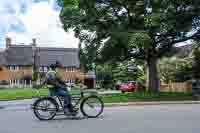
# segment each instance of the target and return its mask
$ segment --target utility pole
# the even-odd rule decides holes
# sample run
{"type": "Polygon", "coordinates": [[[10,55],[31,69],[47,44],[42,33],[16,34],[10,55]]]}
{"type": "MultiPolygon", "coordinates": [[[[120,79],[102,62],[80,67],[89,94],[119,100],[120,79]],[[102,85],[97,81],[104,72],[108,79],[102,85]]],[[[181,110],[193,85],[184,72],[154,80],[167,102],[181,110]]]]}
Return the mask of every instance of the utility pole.
{"type": "Polygon", "coordinates": [[[32,39],[32,43],[33,57],[33,79],[35,83],[37,83],[38,75],[38,69],[37,56],[37,52],[36,43],[36,39],[34,39],[36,38],[32,39]]]}

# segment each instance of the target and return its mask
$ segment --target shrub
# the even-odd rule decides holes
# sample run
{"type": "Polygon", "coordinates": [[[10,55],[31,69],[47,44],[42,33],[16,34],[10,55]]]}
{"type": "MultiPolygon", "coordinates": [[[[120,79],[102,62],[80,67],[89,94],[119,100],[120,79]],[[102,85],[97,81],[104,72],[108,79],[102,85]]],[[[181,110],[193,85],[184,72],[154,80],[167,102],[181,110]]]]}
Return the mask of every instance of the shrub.
{"type": "Polygon", "coordinates": [[[9,85],[9,82],[5,80],[1,80],[3,81],[0,81],[0,85],[9,85]]]}

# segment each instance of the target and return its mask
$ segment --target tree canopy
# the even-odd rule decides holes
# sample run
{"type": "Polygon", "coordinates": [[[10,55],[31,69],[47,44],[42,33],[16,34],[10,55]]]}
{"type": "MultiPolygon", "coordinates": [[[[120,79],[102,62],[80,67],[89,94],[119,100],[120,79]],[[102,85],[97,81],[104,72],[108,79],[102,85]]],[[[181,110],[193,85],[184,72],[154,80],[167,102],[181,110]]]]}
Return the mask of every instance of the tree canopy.
{"type": "Polygon", "coordinates": [[[83,44],[87,47],[92,47],[95,52],[95,60],[104,61],[104,62],[108,61],[125,60],[131,58],[136,58],[145,60],[147,65],[149,88],[158,91],[159,87],[158,80],[157,61],[160,57],[164,56],[173,48],[174,44],[186,41],[190,39],[199,39],[200,33],[199,27],[200,5],[200,1],[194,0],[119,0],[58,0],[62,8],[60,16],[63,26],[66,31],[72,27],[76,33],[76,37],[80,38],[80,48],[83,44]]]}

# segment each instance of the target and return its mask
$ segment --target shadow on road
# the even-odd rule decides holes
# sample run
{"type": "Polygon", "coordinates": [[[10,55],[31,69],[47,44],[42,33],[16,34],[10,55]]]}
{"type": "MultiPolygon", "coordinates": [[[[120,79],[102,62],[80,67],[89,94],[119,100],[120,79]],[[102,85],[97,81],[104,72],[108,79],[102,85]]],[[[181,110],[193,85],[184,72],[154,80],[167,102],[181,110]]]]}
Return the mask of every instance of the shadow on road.
{"type": "Polygon", "coordinates": [[[51,121],[60,120],[81,120],[94,119],[103,119],[103,116],[99,116],[98,118],[89,118],[82,116],[75,117],[71,116],[73,117],[67,116],[65,117],[59,118],[55,118],[51,121]]]}
{"type": "Polygon", "coordinates": [[[71,120],[82,120],[95,119],[97,120],[105,118],[102,116],[97,117],[99,118],[92,118],[82,117],[80,116],[76,117],[70,116],[72,117],[68,116],[63,116],[65,117],[58,117],[51,120],[43,121],[38,120],[38,121],[43,122],[49,122],[58,121],[71,120]]]}
{"type": "Polygon", "coordinates": [[[64,120],[83,120],[88,118],[82,117],[73,117],[67,116],[65,117],[59,118],[55,118],[51,121],[64,120]]]}

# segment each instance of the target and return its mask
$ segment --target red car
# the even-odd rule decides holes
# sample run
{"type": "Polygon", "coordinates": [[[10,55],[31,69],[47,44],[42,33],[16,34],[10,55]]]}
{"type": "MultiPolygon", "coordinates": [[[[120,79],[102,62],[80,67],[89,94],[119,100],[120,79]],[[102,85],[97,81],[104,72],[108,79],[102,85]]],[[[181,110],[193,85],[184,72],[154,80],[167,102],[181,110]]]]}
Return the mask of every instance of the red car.
{"type": "Polygon", "coordinates": [[[121,89],[122,93],[127,92],[134,92],[138,91],[145,88],[144,87],[141,83],[140,83],[136,81],[129,81],[122,83],[119,88],[120,91],[121,89]]]}

